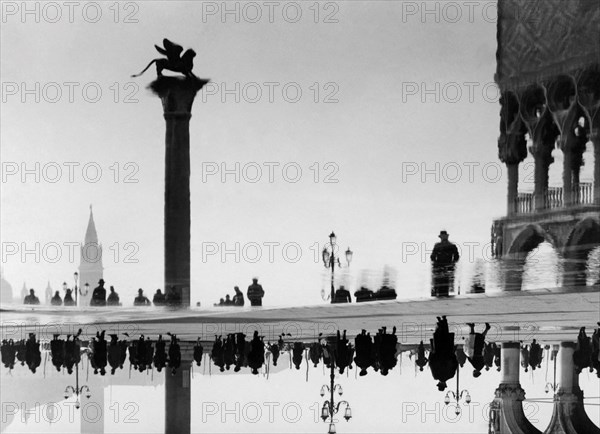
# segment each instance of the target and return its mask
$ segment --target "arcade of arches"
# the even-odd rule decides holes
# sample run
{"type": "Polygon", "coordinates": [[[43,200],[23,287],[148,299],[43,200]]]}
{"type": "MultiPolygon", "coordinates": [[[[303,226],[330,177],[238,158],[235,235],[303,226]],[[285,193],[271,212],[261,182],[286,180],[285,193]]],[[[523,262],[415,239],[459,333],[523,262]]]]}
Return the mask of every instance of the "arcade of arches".
{"type": "Polygon", "coordinates": [[[562,286],[582,286],[598,284],[594,270],[600,238],[600,66],[596,64],[569,74],[560,74],[547,80],[530,84],[521,90],[504,90],[501,99],[500,136],[498,142],[500,160],[508,166],[507,216],[494,222],[492,233],[492,240],[496,256],[500,258],[504,271],[506,290],[521,290],[526,256],[544,242],[551,244],[559,257],[562,286]],[[529,154],[534,158],[534,193],[518,192],[519,166],[529,154]],[[562,187],[549,187],[549,168],[553,161],[552,154],[557,147],[563,153],[562,187]],[[584,163],[583,155],[589,142],[594,146],[593,183],[580,182],[581,169],[584,163]]]}

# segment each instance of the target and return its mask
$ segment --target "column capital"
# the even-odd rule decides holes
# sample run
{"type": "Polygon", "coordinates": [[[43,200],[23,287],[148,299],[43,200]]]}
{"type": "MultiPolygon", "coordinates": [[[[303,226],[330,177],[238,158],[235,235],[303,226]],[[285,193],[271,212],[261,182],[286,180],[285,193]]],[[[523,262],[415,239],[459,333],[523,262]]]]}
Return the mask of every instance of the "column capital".
{"type": "Polygon", "coordinates": [[[161,98],[162,103],[165,116],[179,117],[188,115],[188,119],[191,112],[192,105],[197,92],[203,88],[210,80],[202,79],[199,78],[160,76],[148,86],[155,94],[161,98]]]}
{"type": "Polygon", "coordinates": [[[518,384],[513,384],[501,383],[495,392],[495,398],[509,399],[519,401],[523,401],[525,398],[525,392],[523,388],[518,384]]]}

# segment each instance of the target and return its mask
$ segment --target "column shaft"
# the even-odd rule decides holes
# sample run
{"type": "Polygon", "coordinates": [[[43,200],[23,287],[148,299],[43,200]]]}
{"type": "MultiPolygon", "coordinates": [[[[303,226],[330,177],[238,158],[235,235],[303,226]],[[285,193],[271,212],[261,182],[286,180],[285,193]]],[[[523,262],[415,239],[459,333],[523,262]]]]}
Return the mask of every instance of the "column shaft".
{"type": "Polygon", "coordinates": [[[520,344],[517,342],[506,342],[502,343],[501,354],[501,384],[519,384],[520,366],[520,344]]]}
{"type": "Polygon", "coordinates": [[[573,205],[573,184],[572,180],[573,170],[572,172],[573,164],[573,155],[571,150],[567,147],[563,147],[563,206],[567,207],[573,205]]]}
{"type": "Polygon", "coordinates": [[[183,359],[180,367],[173,376],[168,368],[165,371],[165,434],[189,434],[191,430],[191,379],[190,362],[183,363],[183,359]]]}
{"type": "Polygon", "coordinates": [[[591,138],[594,148],[594,202],[596,205],[600,205],[600,132],[597,132],[591,136],[591,138]]]}
{"type": "Polygon", "coordinates": [[[517,210],[518,183],[518,170],[519,164],[517,163],[511,164],[507,162],[508,176],[508,182],[507,205],[507,212],[509,216],[516,214],[517,210]]]}
{"type": "Polygon", "coordinates": [[[165,112],[166,127],[165,174],[164,244],[165,248],[164,262],[165,290],[174,286],[179,293],[183,306],[189,306],[190,302],[189,292],[190,284],[190,239],[191,231],[190,176],[189,120],[192,114],[186,113],[182,114],[165,112]]]}

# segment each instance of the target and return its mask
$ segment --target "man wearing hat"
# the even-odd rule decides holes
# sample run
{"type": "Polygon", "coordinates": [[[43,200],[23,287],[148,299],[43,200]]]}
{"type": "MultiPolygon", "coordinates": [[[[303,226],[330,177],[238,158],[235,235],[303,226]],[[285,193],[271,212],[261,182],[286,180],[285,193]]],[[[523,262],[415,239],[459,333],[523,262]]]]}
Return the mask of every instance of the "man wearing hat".
{"type": "Polygon", "coordinates": [[[90,306],[106,306],[106,290],[104,287],[104,280],[100,279],[98,283],[100,285],[95,288],[92,294],[92,297],[90,301],[90,306]]]}
{"type": "Polygon", "coordinates": [[[248,287],[247,294],[248,299],[250,300],[251,306],[262,306],[262,299],[264,296],[264,291],[262,287],[258,282],[258,278],[254,277],[252,280],[253,284],[248,287]]]}
{"type": "Polygon", "coordinates": [[[459,253],[456,245],[448,241],[449,235],[446,230],[441,230],[439,236],[441,241],[435,244],[434,248],[430,257],[432,262],[433,280],[434,286],[432,292],[434,296],[448,296],[450,291],[453,286],[455,267],[456,262],[459,260],[459,253]]]}

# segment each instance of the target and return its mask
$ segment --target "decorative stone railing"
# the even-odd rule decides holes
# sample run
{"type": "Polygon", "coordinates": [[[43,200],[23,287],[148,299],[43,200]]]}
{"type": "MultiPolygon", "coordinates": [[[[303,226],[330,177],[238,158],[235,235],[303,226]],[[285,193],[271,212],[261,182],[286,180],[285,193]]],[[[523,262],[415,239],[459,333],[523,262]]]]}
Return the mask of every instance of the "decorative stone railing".
{"type": "MultiPolygon", "coordinates": [[[[574,188],[572,198],[573,202],[572,206],[587,205],[594,205],[594,186],[592,182],[579,183],[578,188],[574,188]]],[[[544,205],[542,209],[546,210],[551,209],[560,209],[565,208],[564,203],[563,187],[549,187],[544,196],[544,205]]],[[[517,214],[527,214],[536,212],[534,205],[534,194],[520,192],[515,200],[516,204],[515,208],[517,214]]]]}

